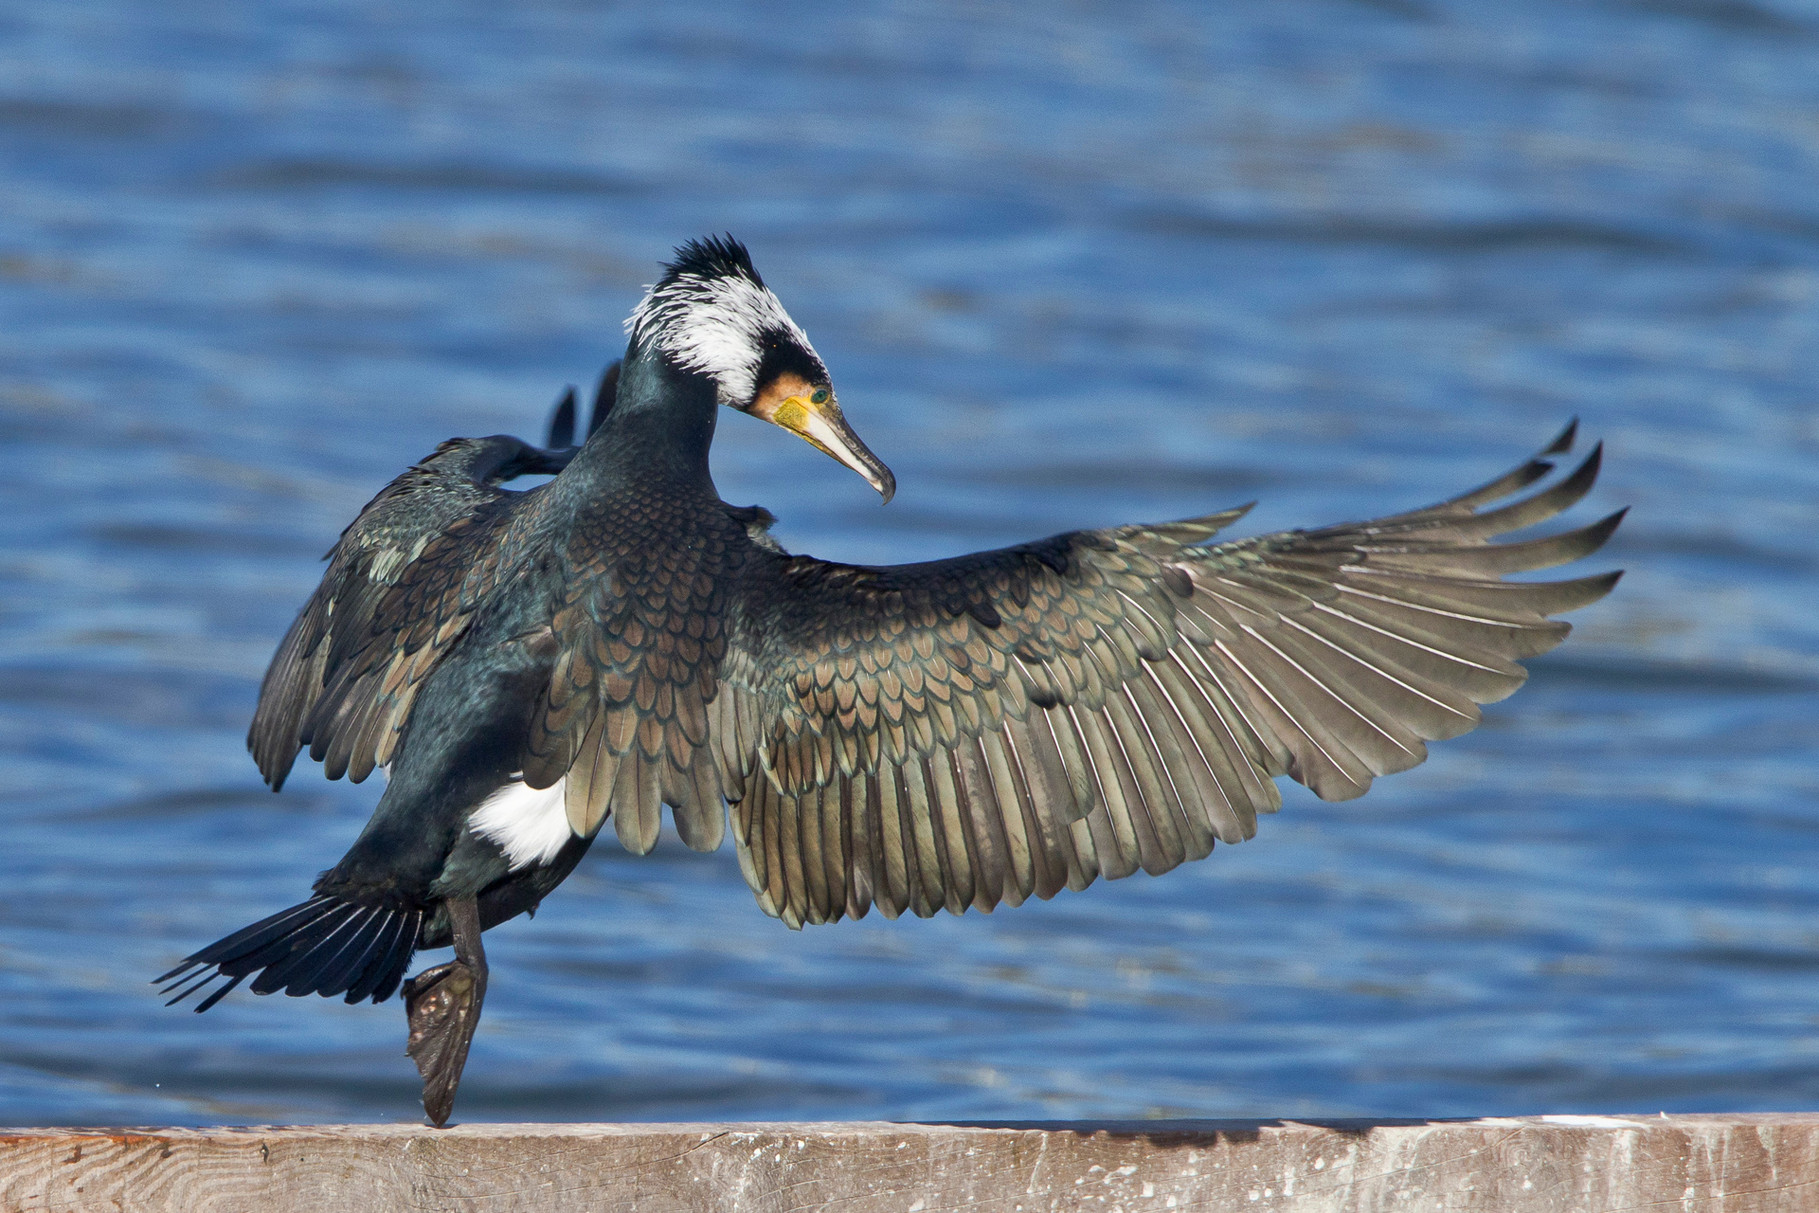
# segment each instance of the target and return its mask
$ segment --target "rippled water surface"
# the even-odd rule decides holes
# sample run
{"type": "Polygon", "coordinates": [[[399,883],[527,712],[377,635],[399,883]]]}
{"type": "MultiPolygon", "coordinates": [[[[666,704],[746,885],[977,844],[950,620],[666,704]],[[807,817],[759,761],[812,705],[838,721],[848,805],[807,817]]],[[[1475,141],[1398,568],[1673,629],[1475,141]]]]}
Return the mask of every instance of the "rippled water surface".
{"type": "Polygon", "coordinates": [[[1767,0],[1048,5],[711,6],[81,4],[15,0],[0,13],[0,1123],[413,1119],[416,1091],[397,1007],[236,995],[205,1017],[161,1008],[146,980],[187,950],[297,899],[354,837],[379,791],[300,773],[281,796],[264,792],[241,744],[260,672],[339,529],[385,480],[448,434],[533,433],[563,383],[585,381],[622,345],[619,324],[671,243],[715,229],[739,233],[829,363],[850,417],[901,480],[895,504],[786,434],[729,415],[714,456],[723,496],[772,507],[792,548],[870,561],[917,560],[1081,526],[1171,518],[1260,497],[1247,529],[1320,523],[1421,504],[1500,472],[1576,415],[1610,446],[1605,479],[1583,511],[1636,507],[1599,564],[1631,575],[1482,727],[1356,803],[1326,806],[1296,787],[1256,840],[1189,867],[983,918],[845,924],[793,933],[758,912],[729,852],[699,857],[669,839],[642,861],[603,845],[537,915],[489,935],[495,982],[460,1107],[468,1119],[893,1118],[1359,1115],[1810,1108],[1819,1103],[1819,188],[1819,9],[1767,0]]]}

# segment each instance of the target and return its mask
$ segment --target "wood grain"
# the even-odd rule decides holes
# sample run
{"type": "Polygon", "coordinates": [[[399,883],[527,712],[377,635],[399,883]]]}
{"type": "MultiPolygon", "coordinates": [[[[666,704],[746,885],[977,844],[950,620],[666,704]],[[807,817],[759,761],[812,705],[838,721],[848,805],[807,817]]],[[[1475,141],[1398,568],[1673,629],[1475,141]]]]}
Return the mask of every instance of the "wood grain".
{"type": "Polygon", "coordinates": [[[0,1208],[10,1211],[117,1211],[370,1213],[375,1210],[494,1211],[608,1210],[767,1213],[828,1209],[859,1213],[1211,1210],[1374,1212],[1380,1210],[1595,1211],[1651,1208],[1713,1213],[1819,1208],[1819,1114],[1733,1116],[1540,1117],[1438,1122],[1153,1122],[956,1126],[883,1124],[471,1125],[440,1131],[401,1125],[181,1130],[28,1129],[0,1132],[0,1208]]]}

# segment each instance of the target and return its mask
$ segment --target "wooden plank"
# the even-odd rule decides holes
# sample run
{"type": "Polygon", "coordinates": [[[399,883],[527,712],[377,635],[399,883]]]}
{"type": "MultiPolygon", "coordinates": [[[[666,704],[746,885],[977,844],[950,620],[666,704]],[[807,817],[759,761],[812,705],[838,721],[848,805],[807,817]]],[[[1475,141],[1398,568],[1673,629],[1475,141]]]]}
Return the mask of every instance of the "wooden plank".
{"type": "Polygon", "coordinates": [[[489,1211],[624,1210],[633,1213],[789,1213],[830,1208],[846,1213],[1033,1213],[1040,1210],[1252,1210],[1276,1213],[1412,1213],[1423,1210],[1559,1213],[1649,1209],[1718,1213],[1819,1209],[1819,1114],[1737,1116],[1565,1116],[1434,1122],[1148,1122],[959,1126],[891,1124],[465,1125],[442,1131],[402,1125],[180,1130],[39,1129],[0,1131],[0,1209],[25,1211],[367,1213],[377,1210],[489,1211]]]}

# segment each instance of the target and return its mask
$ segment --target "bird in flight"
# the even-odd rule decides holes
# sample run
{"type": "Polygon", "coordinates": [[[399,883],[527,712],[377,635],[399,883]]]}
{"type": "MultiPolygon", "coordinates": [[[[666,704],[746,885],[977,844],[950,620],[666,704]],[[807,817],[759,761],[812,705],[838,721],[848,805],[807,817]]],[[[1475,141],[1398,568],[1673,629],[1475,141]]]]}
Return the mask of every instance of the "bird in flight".
{"type": "Polygon", "coordinates": [[[1283,774],[1331,801],[1360,796],[1376,777],[1420,764],[1428,741],[1459,736],[1527,677],[1518,661],[1555,647],[1570,628],[1552,617],[1603,598],[1620,574],[1512,583],[1504,575],[1572,563],[1601,547],[1623,516],[1526,542],[1490,541],[1561,514],[1592,488],[1599,451],[1557,482],[1522,497],[1572,445],[1575,427],[1512,472],[1439,504],[1374,520],[1215,542],[1245,507],[1171,523],[1088,530],[928,563],[870,568],[788,553],[767,534],[770,514],[719,500],[707,457],[722,405],[786,428],[858,473],[889,502],[895,478],[846,423],[824,364],[738,243],[727,236],[685,243],[628,319],[629,345],[577,447],[571,398],[543,449],[506,437],[452,440],[383,489],[339,538],[321,584],[286,634],[265,677],[247,744],[274,790],[305,746],[330,778],[390,777],[367,827],[306,900],[200,949],[160,979],[174,1002],[207,989],[200,1011],[249,978],[254,992],[386,1000],[401,984],[429,1120],[446,1124],[487,988],[482,931],[534,908],[568,875],[606,825],[636,855],[654,847],[664,804],[685,844],[711,852],[730,827],[741,869],[763,910],[793,927],[866,915],[982,911],[1144,871],[1156,875],[1255,833],[1257,814],[1278,809],[1283,774]],[[402,981],[416,951],[453,945],[454,959],[402,981]],[[557,473],[529,492],[500,486],[529,473],[557,473]]]}

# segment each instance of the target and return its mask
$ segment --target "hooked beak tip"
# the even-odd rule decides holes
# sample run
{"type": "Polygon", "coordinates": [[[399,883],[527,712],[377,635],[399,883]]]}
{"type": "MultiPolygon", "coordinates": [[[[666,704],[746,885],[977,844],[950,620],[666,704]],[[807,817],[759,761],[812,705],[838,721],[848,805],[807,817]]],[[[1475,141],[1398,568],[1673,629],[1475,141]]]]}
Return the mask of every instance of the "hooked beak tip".
{"type": "Polygon", "coordinates": [[[789,396],[779,402],[761,397],[748,412],[800,436],[862,477],[879,493],[884,504],[888,504],[896,492],[895,476],[851,429],[836,403],[829,399],[818,404],[798,396],[789,396]]]}

